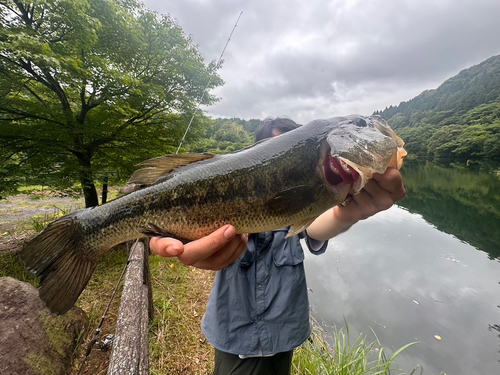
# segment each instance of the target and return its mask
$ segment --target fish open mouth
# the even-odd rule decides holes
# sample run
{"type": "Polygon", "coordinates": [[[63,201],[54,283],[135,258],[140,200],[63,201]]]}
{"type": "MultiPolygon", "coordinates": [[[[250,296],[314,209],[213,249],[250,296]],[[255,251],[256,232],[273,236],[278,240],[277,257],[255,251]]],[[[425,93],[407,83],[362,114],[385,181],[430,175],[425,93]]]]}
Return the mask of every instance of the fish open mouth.
{"type": "Polygon", "coordinates": [[[333,157],[328,152],[324,162],[324,167],[326,179],[328,183],[332,186],[336,186],[342,183],[350,185],[358,181],[361,177],[357,170],[356,170],[345,162],[344,160],[333,157]]]}

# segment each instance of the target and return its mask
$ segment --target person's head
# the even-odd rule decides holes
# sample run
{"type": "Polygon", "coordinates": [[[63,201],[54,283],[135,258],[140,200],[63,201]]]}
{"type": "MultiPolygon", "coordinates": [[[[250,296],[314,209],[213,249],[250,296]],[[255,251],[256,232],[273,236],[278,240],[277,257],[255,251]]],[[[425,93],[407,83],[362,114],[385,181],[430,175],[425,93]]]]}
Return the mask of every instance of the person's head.
{"type": "Polygon", "coordinates": [[[299,127],[294,121],[288,118],[281,118],[268,118],[262,121],[255,132],[255,140],[256,142],[264,139],[273,137],[287,132],[295,129],[299,127]]]}

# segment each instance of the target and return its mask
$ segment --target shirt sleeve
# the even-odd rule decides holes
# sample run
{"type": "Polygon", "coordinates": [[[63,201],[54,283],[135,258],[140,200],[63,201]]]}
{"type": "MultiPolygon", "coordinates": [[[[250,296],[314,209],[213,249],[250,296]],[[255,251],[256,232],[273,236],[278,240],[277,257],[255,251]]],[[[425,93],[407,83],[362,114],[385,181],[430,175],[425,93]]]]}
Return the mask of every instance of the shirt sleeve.
{"type": "Polygon", "coordinates": [[[308,236],[306,231],[304,231],[299,234],[299,237],[305,239],[305,241],[310,252],[315,255],[319,255],[323,254],[326,250],[328,243],[328,241],[320,241],[312,238],[308,236]]]}

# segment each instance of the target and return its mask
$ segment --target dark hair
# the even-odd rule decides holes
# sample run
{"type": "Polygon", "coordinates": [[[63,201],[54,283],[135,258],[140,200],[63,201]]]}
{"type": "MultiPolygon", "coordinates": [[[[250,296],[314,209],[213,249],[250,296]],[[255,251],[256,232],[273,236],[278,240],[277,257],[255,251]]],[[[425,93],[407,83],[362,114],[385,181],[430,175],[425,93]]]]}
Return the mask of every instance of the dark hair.
{"type": "Polygon", "coordinates": [[[261,122],[255,132],[255,141],[259,141],[264,139],[274,137],[273,131],[275,130],[280,133],[284,133],[295,129],[299,127],[294,121],[288,118],[280,117],[282,118],[267,118],[261,122]]]}

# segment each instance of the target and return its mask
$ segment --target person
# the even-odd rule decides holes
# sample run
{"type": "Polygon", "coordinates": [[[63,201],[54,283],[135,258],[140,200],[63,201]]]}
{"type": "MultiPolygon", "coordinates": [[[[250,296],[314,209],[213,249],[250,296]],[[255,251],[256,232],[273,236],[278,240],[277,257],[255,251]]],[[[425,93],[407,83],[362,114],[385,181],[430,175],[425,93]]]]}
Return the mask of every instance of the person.
{"type": "MultiPolygon", "coordinates": [[[[202,324],[202,330],[207,339],[215,348],[215,374],[290,374],[293,350],[304,342],[311,334],[308,297],[303,262],[304,256],[299,237],[304,239],[310,252],[318,256],[326,250],[328,240],[347,230],[354,224],[390,207],[406,195],[400,172],[393,168],[388,168],[384,174],[375,174],[362,190],[345,206],[336,206],[322,214],[302,234],[286,239],[287,228],[265,233],[249,234],[237,234],[233,226],[225,225],[209,235],[184,245],[174,238],[151,238],[150,245],[152,252],[165,257],[177,256],[184,265],[217,271],[202,324]]],[[[287,118],[265,119],[259,126],[255,134],[256,141],[276,136],[299,127],[295,122],[287,118]]]]}

